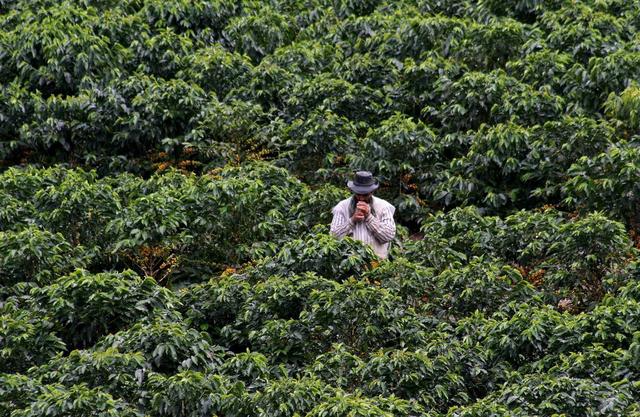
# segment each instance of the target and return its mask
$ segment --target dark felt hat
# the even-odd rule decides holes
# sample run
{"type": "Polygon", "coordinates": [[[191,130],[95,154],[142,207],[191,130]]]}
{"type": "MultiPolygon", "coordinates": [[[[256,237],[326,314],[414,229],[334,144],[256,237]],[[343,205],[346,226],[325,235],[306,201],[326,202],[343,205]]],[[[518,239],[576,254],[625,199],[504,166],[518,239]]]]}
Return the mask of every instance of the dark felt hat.
{"type": "Polygon", "coordinates": [[[367,194],[372,192],[376,190],[379,186],[378,181],[374,178],[372,173],[368,171],[360,171],[356,172],[353,180],[347,182],[347,187],[352,191],[357,194],[367,194]]]}

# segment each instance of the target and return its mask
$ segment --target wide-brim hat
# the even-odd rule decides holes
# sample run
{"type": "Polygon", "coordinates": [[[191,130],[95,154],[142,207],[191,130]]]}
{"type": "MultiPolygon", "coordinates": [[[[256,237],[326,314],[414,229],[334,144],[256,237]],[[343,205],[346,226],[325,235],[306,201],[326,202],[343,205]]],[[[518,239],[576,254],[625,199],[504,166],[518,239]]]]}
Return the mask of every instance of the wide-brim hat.
{"type": "Polygon", "coordinates": [[[376,190],[379,186],[379,182],[374,178],[372,173],[368,171],[359,171],[355,173],[354,179],[347,182],[347,187],[352,191],[357,194],[367,194],[372,192],[376,190]]]}

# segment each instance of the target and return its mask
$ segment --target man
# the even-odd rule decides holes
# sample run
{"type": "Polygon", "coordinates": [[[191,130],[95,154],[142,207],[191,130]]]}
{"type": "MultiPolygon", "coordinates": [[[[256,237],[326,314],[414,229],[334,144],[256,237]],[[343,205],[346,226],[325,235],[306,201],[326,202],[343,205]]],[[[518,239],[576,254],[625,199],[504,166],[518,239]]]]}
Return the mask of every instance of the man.
{"type": "Polygon", "coordinates": [[[396,229],[393,217],[396,208],[386,201],[373,196],[373,192],[379,187],[379,183],[374,178],[371,172],[365,171],[357,171],[352,182],[348,181],[347,186],[354,194],[353,196],[341,201],[332,209],[333,217],[330,230],[333,235],[340,238],[346,236],[362,241],[370,245],[378,256],[383,259],[388,256],[389,242],[394,238],[396,229]]]}

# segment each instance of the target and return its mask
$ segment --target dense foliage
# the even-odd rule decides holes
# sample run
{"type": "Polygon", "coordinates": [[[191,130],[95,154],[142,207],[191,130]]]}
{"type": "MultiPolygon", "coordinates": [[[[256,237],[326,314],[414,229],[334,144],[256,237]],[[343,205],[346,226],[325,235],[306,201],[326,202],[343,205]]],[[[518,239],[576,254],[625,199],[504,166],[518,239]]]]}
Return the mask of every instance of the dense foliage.
{"type": "Polygon", "coordinates": [[[471,416],[640,416],[640,47],[640,5],[627,0],[267,0],[0,0],[0,416],[314,417],[471,416]],[[349,195],[343,184],[354,169],[371,169],[382,182],[378,194],[395,204],[398,233],[388,260],[379,260],[369,247],[349,238],[338,240],[328,233],[332,205],[349,195]]]}

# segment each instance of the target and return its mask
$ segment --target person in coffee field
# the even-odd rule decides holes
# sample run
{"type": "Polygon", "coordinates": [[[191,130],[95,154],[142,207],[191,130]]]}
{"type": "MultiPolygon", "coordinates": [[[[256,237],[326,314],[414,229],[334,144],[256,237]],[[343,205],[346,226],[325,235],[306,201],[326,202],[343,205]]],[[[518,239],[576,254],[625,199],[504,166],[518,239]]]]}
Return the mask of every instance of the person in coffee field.
{"type": "Polygon", "coordinates": [[[395,210],[394,206],[382,199],[373,196],[373,192],[379,187],[379,183],[373,176],[371,172],[365,171],[357,171],[352,181],[347,181],[347,187],[353,192],[353,196],[341,201],[332,209],[333,217],[330,229],[331,234],[339,238],[348,236],[369,244],[380,258],[387,258],[390,242],[395,237],[396,227],[393,217],[395,210]]]}

